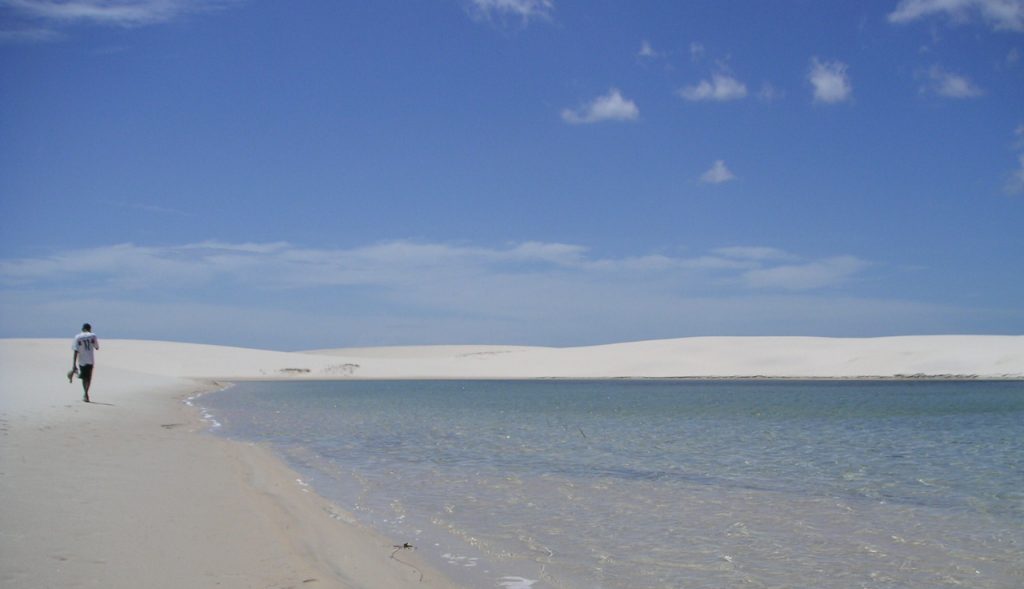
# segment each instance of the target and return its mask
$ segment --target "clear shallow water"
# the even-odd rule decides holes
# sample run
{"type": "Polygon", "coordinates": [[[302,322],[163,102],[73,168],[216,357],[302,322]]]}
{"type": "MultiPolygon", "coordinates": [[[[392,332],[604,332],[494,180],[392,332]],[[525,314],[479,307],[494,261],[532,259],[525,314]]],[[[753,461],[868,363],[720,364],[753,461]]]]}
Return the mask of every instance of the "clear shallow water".
{"type": "Polygon", "coordinates": [[[1024,588],[1024,382],[835,382],[559,381],[466,381],[245,383],[201,399],[228,436],[272,443],[316,491],[400,542],[410,542],[447,573],[471,587],[659,588],[663,587],[898,588],[943,587],[1024,588]]]}

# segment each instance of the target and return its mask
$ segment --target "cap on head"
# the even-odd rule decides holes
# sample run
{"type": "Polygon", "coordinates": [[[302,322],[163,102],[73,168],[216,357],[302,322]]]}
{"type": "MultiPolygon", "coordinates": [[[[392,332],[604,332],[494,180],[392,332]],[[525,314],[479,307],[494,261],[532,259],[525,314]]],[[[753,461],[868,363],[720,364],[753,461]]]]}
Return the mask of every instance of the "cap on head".
{"type": "Polygon", "coordinates": [[[92,331],[91,330],[91,326],[89,323],[85,323],[84,325],[83,323],[82,330],[86,332],[92,331]]]}

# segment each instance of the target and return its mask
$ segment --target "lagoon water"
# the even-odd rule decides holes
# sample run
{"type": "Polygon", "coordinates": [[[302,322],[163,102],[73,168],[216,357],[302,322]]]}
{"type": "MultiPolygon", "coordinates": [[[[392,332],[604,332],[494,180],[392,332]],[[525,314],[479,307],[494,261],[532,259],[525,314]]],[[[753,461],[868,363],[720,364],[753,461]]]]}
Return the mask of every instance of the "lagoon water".
{"type": "Polygon", "coordinates": [[[714,381],[663,380],[549,381],[252,382],[239,384],[199,401],[221,424],[219,434],[271,444],[317,492],[399,543],[409,542],[447,574],[468,587],[543,588],[912,588],[955,587],[1018,589],[1024,586],[1024,382],[714,381]]]}

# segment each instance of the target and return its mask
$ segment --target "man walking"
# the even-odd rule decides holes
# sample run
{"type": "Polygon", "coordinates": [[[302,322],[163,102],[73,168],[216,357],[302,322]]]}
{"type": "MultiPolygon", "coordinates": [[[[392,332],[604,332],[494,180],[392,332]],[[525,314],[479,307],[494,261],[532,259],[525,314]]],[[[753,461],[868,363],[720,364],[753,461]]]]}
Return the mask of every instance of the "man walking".
{"type": "Polygon", "coordinates": [[[74,350],[72,371],[68,373],[69,382],[73,380],[73,375],[77,372],[82,383],[84,392],[83,402],[90,402],[89,396],[94,360],[94,351],[99,349],[98,339],[96,335],[91,332],[91,325],[87,323],[82,326],[82,332],[76,336],[72,348],[74,350]]]}

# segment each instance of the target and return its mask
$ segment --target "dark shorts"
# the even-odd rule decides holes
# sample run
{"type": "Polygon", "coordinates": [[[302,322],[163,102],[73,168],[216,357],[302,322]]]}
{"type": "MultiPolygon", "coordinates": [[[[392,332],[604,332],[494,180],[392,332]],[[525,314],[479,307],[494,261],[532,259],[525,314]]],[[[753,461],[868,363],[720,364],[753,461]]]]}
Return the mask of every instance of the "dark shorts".
{"type": "Polygon", "coordinates": [[[86,381],[91,380],[93,369],[93,364],[88,364],[84,365],[79,365],[79,376],[81,380],[86,381]]]}

